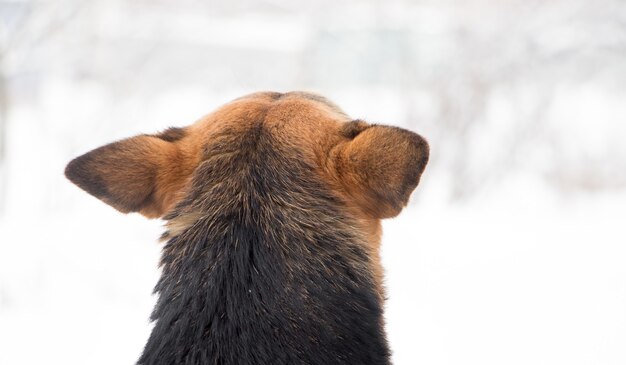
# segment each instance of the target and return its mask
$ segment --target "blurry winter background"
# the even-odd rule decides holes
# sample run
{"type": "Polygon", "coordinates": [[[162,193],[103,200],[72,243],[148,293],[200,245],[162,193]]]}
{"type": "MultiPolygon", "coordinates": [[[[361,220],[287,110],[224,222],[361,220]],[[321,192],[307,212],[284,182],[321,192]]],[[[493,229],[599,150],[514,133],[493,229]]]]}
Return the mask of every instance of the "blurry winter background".
{"type": "Polygon", "coordinates": [[[388,286],[387,329],[395,364],[626,364],[626,2],[619,0],[420,0],[338,1],[268,0],[264,1],[118,0],[0,0],[0,364],[133,364],[150,332],[149,315],[155,299],[150,295],[157,278],[161,222],[120,214],[72,185],[62,177],[64,166],[71,158],[116,139],[188,124],[232,98],[260,90],[309,90],[328,96],[356,118],[402,126],[423,134],[432,144],[431,162],[409,206],[398,219],[385,222],[383,254],[388,286]]]}

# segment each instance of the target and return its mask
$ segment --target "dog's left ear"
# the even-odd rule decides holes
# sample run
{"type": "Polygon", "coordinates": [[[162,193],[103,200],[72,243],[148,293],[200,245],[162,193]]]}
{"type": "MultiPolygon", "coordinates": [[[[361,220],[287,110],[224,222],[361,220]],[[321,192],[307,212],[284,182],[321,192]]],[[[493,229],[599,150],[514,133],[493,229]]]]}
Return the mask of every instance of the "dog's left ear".
{"type": "Polygon", "coordinates": [[[407,203],[412,192],[418,184],[429,158],[429,146],[425,139],[417,134],[401,128],[377,125],[370,126],[360,121],[348,123],[347,127],[356,130],[349,132],[355,135],[353,139],[338,147],[333,155],[335,173],[347,194],[369,215],[376,218],[387,218],[397,216],[407,203]]]}
{"type": "Polygon", "coordinates": [[[67,178],[84,190],[123,213],[138,212],[149,218],[161,217],[177,203],[184,187],[197,164],[197,159],[186,155],[179,145],[179,141],[170,138],[171,132],[159,136],[141,135],[116,142],[100,147],[74,159],[66,166],[65,173],[67,178]]]}

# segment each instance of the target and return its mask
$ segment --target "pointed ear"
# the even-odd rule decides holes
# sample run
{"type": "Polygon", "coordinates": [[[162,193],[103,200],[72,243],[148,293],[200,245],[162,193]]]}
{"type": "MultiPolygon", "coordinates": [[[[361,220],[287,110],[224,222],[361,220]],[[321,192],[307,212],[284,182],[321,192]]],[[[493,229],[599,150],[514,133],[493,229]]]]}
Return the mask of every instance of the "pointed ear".
{"type": "Polygon", "coordinates": [[[138,212],[149,218],[159,217],[174,206],[194,168],[182,153],[175,140],[165,138],[166,132],[158,136],[141,135],[109,144],[91,151],[71,161],[65,169],[66,177],[85,191],[122,212],[138,212]]]}
{"type": "Polygon", "coordinates": [[[417,134],[400,128],[376,125],[370,126],[360,121],[354,121],[345,126],[350,129],[349,135],[356,135],[352,140],[346,143],[338,149],[334,157],[335,172],[350,197],[368,214],[376,218],[389,218],[397,215],[407,203],[411,193],[416,188],[429,158],[429,146],[425,139],[417,134]],[[357,127],[356,131],[351,130],[357,127]]]}

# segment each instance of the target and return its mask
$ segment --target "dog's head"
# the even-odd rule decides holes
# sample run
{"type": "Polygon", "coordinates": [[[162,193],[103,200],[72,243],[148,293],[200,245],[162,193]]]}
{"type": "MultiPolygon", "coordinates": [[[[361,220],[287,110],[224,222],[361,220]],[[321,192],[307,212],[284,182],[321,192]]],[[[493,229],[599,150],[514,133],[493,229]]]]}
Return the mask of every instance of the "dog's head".
{"type": "Polygon", "coordinates": [[[226,219],[245,228],[255,224],[255,229],[283,241],[287,231],[296,231],[308,238],[335,229],[339,238],[347,230],[359,235],[370,258],[378,294],[383,298],[382,277],[379,250],[381,232],[380,219],[395,216],[402,210],[419,181],[429,157],[429,146],[421,136],[401,128],[372,124],[359,120],[352,120],[335,105],[322,97],[302,92],[280,93],[265,92],[250,95],[234,100],[191,125],[183,128],[172,128],[157,134],[136,136],[100,147],[71,161],[65,171],[67,177],[84,190],[124,213],[138,212],[149,218],[163,217],[168,220],[165,240],[186,233],[195,238],[197,222],[221,234],[236,234],[219,225],[226,219]]]}
{"type": "MultiPolygon", "coordinates": [[[[136,136],[100,147],[71,161],[65,171],[67,177],[84,190],[124,213],[138,212],[149,218],[161,217],[173,208],[188,192],[196,170],[209,160],[210,154],[225,153],[237,153],[232,149],[254,149],[254,138],[262,133],[269,136],[276,148],[287,152],[292,151],[294,159],[304,160],[321,182],[341,198],[351,212],[364,218],[378,219],[396,216],[406,204],[428,161],[429,149],[427,142],[419,135],[400,128],[372,124],[359,120],[352,120],[335,105],[322,97],[308,93],[294,92],[285,94],[265,92],[250,95],[234,100],[191,125],[183,128],[172,128],[157,134],[136,136]]],[[[261,157],[249,160],[250,164],[264,163],[261,157]]]]}

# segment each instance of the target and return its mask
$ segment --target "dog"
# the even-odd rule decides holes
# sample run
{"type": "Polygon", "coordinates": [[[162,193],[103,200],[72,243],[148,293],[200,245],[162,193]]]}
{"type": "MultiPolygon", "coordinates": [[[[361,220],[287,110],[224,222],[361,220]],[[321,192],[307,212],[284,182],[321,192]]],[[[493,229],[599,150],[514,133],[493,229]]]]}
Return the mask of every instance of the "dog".
{"type": "Polygon", "coordinates": [[[381,219],[397,216],[418,184],[429,158],[429,145],[423,137],[405,129],[352,120],[338,106],[321,96],[303,92],[260,92],[236,99],[185,128],[170,128],[154,135],[139,135],[100,147],[72,160],[65,169],[66,177],[85,191],[124,213],[137,212],[149,218],[163,218],[166,222],[161,268],[163,272],[155,290],[159,298],[151,317],[155,324],[138,364],[388,364],[391,357],[383,326],[383,271],[380,260],[381,219]]]}

